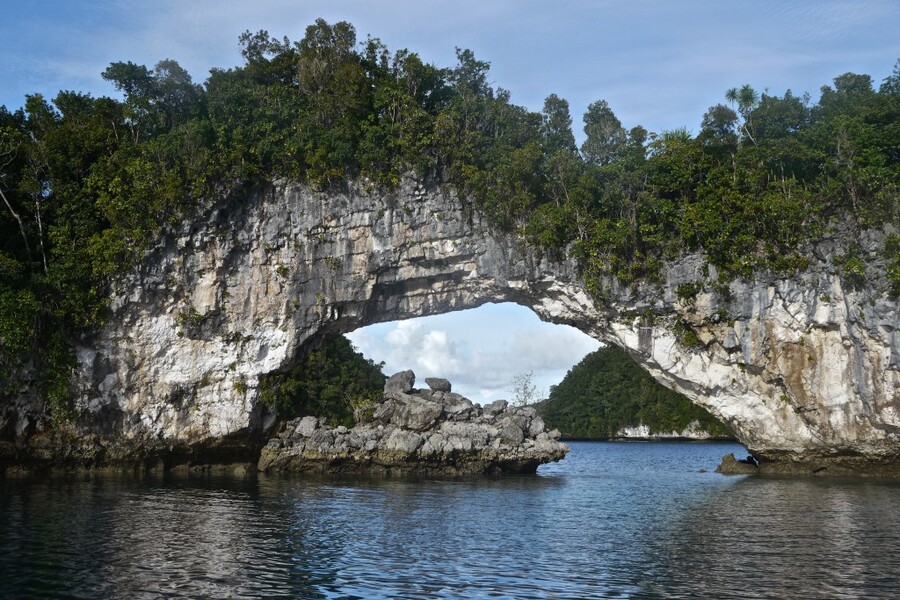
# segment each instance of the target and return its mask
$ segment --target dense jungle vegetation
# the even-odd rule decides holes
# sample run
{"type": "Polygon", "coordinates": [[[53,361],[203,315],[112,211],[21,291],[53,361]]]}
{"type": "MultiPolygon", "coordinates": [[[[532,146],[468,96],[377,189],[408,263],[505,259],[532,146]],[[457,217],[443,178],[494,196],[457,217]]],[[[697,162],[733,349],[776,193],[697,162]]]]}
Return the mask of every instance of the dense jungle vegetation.
{"type": "Polygon", "coordinates": [[[614,438],[620,429],[641,424],[647,425],[652,433],[682,432],[694,419],[699,422],[701,429],[716,437],[731,437],[731,431],[701,407],[695,405],[686,397],[664,387],[657,382],[620,348],[610,346],[601,348],[589,354],[569,371],[558,385],[551,387],[549,398],[538,405],[538,410],[550,428],[558,428],[565,438],[588,439],[614,438]]]}
{"type": "Polygon", "coordinates": [[[354,425],[354,412],[370,410],[382,396],[386,379],[382,370],[383,364],[376,363],[357,352],[347,338],[339,334],[331,334],[324,337],[319,347],[307,353],[287,372],[266,376],[262,383],[262,402],[277,411],[278,416],[285,419],[308,415],[327,418],[330,425],[354,425]]]}
{"type": "MultiPolygon", "coordinates": [[[[218,199],[281,176],[326,187],[364,178],[387,189],[410,171],[432,182],[456,185],[497,229],[516,232],[546,252],[577,256],[597,301],[603,301],[601,278],[610,275],[626,283],[657,280],[662,261],[687,250],[702,250],[723,277],[750,276],[762,268],[790,273],[806,265],[801,243],[821,234],[834,220],[854,229],[898,221],[900,170],[900,62],[877,90],[870,76],[845,72],[823,89],[817,104],[807,96],[761,94],[746,84],[713,99],[696,136],[685,129],[652,133],[639,126],[626,130],[603,99],[592,103],[583,117],[585,141],[577,148],[567,101],[551,94],[539,113],[512,104],[509,92],[488,83],[489,65],[466,50],[457,50],[457,65],[447,68],[427,64],[409,50],[390,51],[374,37],[360,43],[351,24],[316,21],[296,43],[261,32],[241,35],[242,66],[212,72],[201,86],[174,60],[162,60],[152,68],[127,62],[114,62],[101,74],[123,94],[121,100],[62,90],[53,100],[35,94],[19,109],[0,108],[0,395],[12,391],[11,374],[25,370],[58,416],[65,416],[69,375],[74,362],[71,342],[101,325],[111,280],[152,245],[162,229],[218,199]]],[[[889,265],[888,292],[900,294],[900,237],[891,236],[881,256],[889,265]]],[[[840,260],[850,282],[868,278],[866,257],[852,250],[840,260]]]]}

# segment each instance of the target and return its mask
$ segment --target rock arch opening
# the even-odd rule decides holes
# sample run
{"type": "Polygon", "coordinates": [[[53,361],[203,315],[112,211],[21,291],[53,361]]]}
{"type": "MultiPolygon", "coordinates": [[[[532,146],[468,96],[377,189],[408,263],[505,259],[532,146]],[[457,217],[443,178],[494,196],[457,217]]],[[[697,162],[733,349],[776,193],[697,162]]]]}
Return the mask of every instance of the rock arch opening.
{"type": "Polygon", "coordinates": [[[600,347],[600,343],[574,328],[542,322],[532,310],[511,303],[490,304],[478,308],[432,316],[372,325],[350,332],[345,336],[367,357],[386,364],[384,370],[388,374],[411,368],[422,381],[426,377],[443,377],[452,381],[456,390],[477,402],[487,402],[499,399],[510,399],[510,390],[516,377],[529,373],[540,398],[546,398],[551,386],[559,383],[569,369],[590,352],[600,347]]]}
{"type": "Polygon", "coordinates": [[[111,305],[107,328],[78,348],[77,407],[86,416],[120,415],[118,434],[132,440],[206,440],[260,427],[260,380],[292,363],[299,349],[325,332],[345,333],[375,323],[451,312],[495,302],[512,302],[530,308],[544,321],[569,325],[598,340],[622,347],[657,380],[689,397],[729,425],[740,441],[764,457],[808,460],[853,455],[869,460],[894,460],[900,453],[900,328],[896,303],[877,290],[847,289],[823,253],[814,253],[808,272],[790,277],[775,274],[752,281],[734,280],[723,291],[701,255],[685,255],[665,264],[657,282],[626,287],[609,278],[589,294],[574,260],[560,260],[525,246],[517,236],[496,233],[452,190],[406,179],[390,194],[356,183],[341,191],[318,191],[284,182],[211,208],[207,218],[166,237],[137,270],[124,277],[111,305]],[[697,292],[688,299],[678,292],[687,283],[697,292]]]}

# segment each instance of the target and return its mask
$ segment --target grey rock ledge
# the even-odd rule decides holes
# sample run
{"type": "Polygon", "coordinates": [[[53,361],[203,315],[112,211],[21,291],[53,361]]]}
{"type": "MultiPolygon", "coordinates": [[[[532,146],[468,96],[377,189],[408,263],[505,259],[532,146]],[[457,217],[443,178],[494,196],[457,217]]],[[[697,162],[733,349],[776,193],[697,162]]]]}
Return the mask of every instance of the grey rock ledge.
{"type": "MultiPolygon", "coordinates": [[[[400,390],[398,373],[388,381],[383,398],[370,415],[351,428],[327,426],[324,419],[308,416],[288,421],[277,436],[269,440],[262,450],[258,465],[259,471],[274,472],[465,475],[512,473],[534,473],[539,465],[563,459],[570,448],[559,441],[558,430],[548,431],[533,407],[513,407],[502,401],[492,403],[489,411],[456,393],[431,390],[400,390]]],[[[401,374],[404,382],[415,379],[410,370],[401,374]]]]}

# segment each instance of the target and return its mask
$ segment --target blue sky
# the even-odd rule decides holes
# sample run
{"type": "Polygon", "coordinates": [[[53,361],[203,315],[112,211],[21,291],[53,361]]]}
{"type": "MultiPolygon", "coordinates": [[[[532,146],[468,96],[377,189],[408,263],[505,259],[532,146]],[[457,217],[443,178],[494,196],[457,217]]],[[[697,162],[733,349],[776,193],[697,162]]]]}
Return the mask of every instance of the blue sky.
{"type": "MultiPolygon", "coordinates": [[[[316,17],[353,22],[361,39],[372,33],[394,50],[406,47],[439,66],[453,66],[455,46],[472,49],[478,58],[491,62],[491,82],[511,91],[513,101],[537,111],[551,92],[569,100],[577,135],[588,103],[605,98],[627,128],[640,124],[654,132],[681,127],[696,131],[705,109],[722,100],[725,89],[748,83],[760,90],[809,92],[815,101],[820,87],[846,71],[871,74],[877,83],[889,74],[900,53],[900,3],[896,0],[740,0],[453,0],[259,0],[252,2],[229,0],[47,0],[36,2],[7,2],[0,26],[0,103],[12,109],[22,106],[26,93],[40,92],[51,98],[62,88],[111,96],[114,90],[98,76],[110,62],[128,60],[150,66],[165,58],[176,59],[201,83],[212,67],[227,68],[241,63],[237,41],[241,31],[266,29],[273,35],[299,39],[316,17]]],[[[427,375],[425,365],[446,361],[445,374],[476,401],[501,395],[516,374],[534,369],[539,387],[549,389],[573,363],[595,345],[575,332],[539,323],[523,309],[501,306],[406,323],[379,325],[352,337],[360,348],[392,369],[414,367],[420,379],[427,375]]]]}

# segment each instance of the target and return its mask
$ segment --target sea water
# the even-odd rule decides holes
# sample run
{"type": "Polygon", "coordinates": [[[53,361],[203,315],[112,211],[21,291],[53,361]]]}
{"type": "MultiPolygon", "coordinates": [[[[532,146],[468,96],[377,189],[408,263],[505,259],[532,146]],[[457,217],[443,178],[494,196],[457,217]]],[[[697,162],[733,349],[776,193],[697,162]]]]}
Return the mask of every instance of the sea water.
{"type": "Polygon", "coordinates": [[[746,454],[740,445],[723,443],[576,443],[566,460],[539,468],[537,475],[456,479],[388,478],[312,478],[300,476],[179,476],[153,477],[63,476],[0,479],[0,598],[606,598],[900,598],[900,484],[868,480],[723,476],[712,472],[724,453],[746,454]]]}

